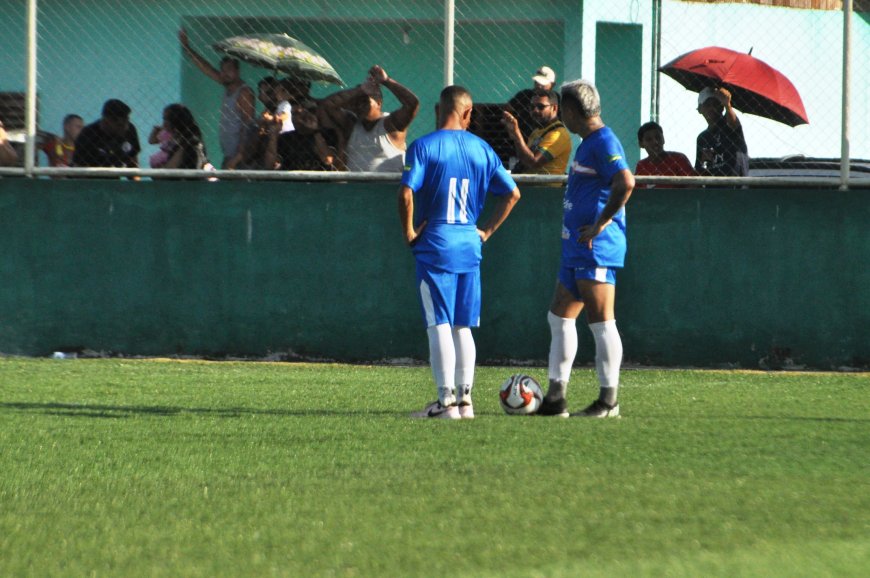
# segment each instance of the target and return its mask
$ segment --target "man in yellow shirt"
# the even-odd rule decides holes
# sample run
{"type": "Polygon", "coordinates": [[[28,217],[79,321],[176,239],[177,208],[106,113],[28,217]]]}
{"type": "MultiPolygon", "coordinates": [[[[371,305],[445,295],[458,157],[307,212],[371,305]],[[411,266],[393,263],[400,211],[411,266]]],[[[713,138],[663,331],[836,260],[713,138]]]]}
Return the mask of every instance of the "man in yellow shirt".
{"type": "Polygon", "coordinates": [[[572,144],[569,132],[559,120],[559,95],[551,90],[538,89],[534,92],[530,102],[532,120],[538,127],[528,136],[528,142],[524,141],[517,119],[510,112],[504,112],[502,121],[514,145],[518,164],[513,173],[540,174],[564,174],[571,154],[572,144]]]}

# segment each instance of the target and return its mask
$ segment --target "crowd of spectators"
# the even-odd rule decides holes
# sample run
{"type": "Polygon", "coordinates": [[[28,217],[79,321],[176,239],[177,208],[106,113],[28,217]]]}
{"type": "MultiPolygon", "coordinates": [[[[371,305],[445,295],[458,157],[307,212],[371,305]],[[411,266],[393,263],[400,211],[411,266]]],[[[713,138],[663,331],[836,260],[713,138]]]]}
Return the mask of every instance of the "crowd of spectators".
{"type": "MultiPolygon", "coordinates": [[[[265,76],[258,84],[256,96],[241,78],[238,60],[224,56],[217,69],[191,47],[184,29],[179,32],[180,48],[201,72],[224,87],[218,132],[220,148],[215,165],[228,170],[276,170],[402,172],[407,133],[420,108],[418,97],[379,65],[371,66],[361,84],[318,99],[310,95],[311,82],[302,78],[265,76]],[[391,113],[384,110],[383,89],[388,90],[400,104],[391,113]],[[255,112],[258,100],[262,112],[255,112]]],[[[698,136],[695,164],[682,153],[664,150],[664,130],[655,121],[642,124],[637,134],[638,144],[648,155],[637,163],[635,174],[642,176],[745,176],[748,172],[747,145],[728,90],[710,87],[699,93],[698,110],[708,125],[698,136]]],[[[532,77],[532,87],[516,93],[505,106],[501,121],[514,152],[508,167],[513,173],[565,175],[572,149],[571,137],[560,118],[559,93],[554,90],[556,75],[551,67],[541,66],[532,77]]],[[[44,133],[40,146],[51,167],[139,167],[140,144],[137,129],[130,121],[131,107],[117,98],[105,101],[100,118],[85,127],[82,117],[71,113],[63,119],[61,136],[44,133]]],[[[151,169],[213,169],[200,128],[188,106],[176,102],[165,107],[162,122],[151,129],[147,142],[159,149],[148,158],[151,169]]],[[[10,143],[0,121],[0,166],[21,165],[21,155],[10,143]]]]}

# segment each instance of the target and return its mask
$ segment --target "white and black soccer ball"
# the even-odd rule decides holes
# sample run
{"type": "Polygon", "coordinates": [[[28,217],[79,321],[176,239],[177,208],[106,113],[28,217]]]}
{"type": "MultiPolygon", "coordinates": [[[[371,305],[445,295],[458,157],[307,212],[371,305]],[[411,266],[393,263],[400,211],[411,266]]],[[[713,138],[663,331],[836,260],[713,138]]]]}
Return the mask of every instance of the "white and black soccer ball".
{"type": "Polygon", "coordinates": [[[514,415],[527,415],[534,414],[540,406],[543,399],[543,392],[539,383],[533,377],[523,374],[516,374],[509,377],[500,387],[499,396],[500,405],[507,414],[514,415]]]}

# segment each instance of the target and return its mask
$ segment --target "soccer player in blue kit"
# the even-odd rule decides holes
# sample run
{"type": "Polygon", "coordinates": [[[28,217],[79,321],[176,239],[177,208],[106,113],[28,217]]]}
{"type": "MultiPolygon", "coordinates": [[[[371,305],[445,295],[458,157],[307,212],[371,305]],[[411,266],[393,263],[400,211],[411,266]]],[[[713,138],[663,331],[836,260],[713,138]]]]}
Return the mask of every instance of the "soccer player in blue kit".
{"type": "Polygon", "coordinates": [[[598,399],[582,411],[569,415],[583,417],[619,417],[617,391],[623,349],[614,316],[615,290],[615,270],[623,267],[626,245],[624,206],[634,189],[634,178],[627,164],[623,148],[613,131],[602,122],[599,93],[592,84],[584,80],[576,80],[561,86],[561,120],[568,129],[582,138],[568,173],[568,181],[563,201],[562,254],[556,287],[548,315],[551,337],[548,366],[549,388],[537,414],[568,417],[566,394],[571,369],[577,350],[576,318],[585,310],[588,325],[594,337],[596,351],[595,362],[600,388],[598,399]]]}
{"type": "Polygon", "coordinates": [[[504,221],[520,198],[519,189],[489,144],[466,130],[471,123],[472,95],[462,86],[448,86],[441,92],[438,108],[438,130],[415,140],[407,150],[399,195],[399,214],[405,240],[412,249],[416,260],[417,286],[427,329],[431,366],[439,398],[411,417],[452,419],[473,418],[472,392],[476,351],[470,328],[479,326],[481,305],[480,268],[482,246],[504,221]],[[495,194],[497,201],[486,223],[480,228],[477,224],[488,193],[495,194]]]}

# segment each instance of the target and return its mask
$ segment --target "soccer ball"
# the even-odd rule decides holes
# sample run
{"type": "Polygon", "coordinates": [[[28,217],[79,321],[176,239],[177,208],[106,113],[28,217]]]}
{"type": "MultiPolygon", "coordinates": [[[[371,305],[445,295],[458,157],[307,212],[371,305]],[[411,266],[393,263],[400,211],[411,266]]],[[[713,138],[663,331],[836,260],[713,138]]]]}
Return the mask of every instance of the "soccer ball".
{"type": "Polygon", "coordinates": [[[507,414],[514,415],[528,415],[533,414],[538,410],[543,398],[543,392],[539,383],[530,376],[522,374],[515,374],[508,378],[500,387],[499,396],[500,405],[507,414]]]}

